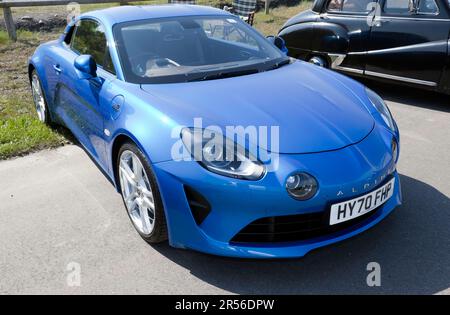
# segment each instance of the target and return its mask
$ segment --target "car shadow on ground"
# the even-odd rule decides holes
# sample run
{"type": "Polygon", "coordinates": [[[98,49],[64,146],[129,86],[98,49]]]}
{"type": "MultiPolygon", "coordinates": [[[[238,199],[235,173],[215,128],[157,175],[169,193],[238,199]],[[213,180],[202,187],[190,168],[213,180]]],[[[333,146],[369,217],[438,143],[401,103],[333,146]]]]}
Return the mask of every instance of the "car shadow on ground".
{"type": "Polygon", "coordinates": [[[450,199],[428,184],[401,174],[404,204],[378,225],[356,237],[312,252],[300,259],[284,260],[246,260],[217,257],[186,250],[179,250],[171,248],[166,244],[153,247],[169,259],[187,269],[196,277],[214,286],[233,293],[244,294],[347,294],[387,294],[391,293],[406,294],[434,294],[450,287],[450,199]],[[381,287],[368,287],[366,280],[369,273],[366,269],[369,262],[378,262],[381,267],[381,287]]]}
{"type": "Polygon", "coordinates": [[[449,95],[405,86],[384,83],[366,80],[361,80],[361,82],[382,96],[384,100],[392,102],[401,103],[402,105],[419,107],[450,113],[450,108],[449,95]]]}

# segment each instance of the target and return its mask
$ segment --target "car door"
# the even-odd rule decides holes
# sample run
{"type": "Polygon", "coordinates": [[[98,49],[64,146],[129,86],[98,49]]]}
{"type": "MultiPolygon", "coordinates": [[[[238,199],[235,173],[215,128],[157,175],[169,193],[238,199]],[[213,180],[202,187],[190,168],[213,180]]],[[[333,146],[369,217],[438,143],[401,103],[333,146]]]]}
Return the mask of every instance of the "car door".
{"type": "Polygon", "coordinates": [[[82,19],[77,24],[70,43],[65,50],[59,66],[60,75],[59,90],[57,101],[56,111],[66,125],[89,152],[103,165],[107,165],[106,142],[109,135],[104,128],[105,119],[109,119],[111,101],[115,95],[112,89],[112,82],[116,79],[115,72],[103,27],[99,22],[89,19],[82,19]],[[75,59],[82,54],[92,55],[97,64],[97,77],[89,79],[82,79],[74,66],[75,59]]]}
{"type": "Polygon", "coordinates": [[[434,0],[382,0],[382,6],[381,15],[372,28],[369,45],[366,68],[366,75],[384,78],[431,87],[436,87],[439,83],[447,56],[449,28],[448,14],[445,2],[434,0]]]}
{"type": "Polygon", "coordinates": [[[365,63],[365,56],[367,49],[367,44],[370,34],[370,28],[371,14],[376,7],[377,1],[371,0],[328,0],[325,5],[324,9],[314,27],[313,51],[327,52],[331,60],[331,68],[352,73],[363,74],[365,63]]]}

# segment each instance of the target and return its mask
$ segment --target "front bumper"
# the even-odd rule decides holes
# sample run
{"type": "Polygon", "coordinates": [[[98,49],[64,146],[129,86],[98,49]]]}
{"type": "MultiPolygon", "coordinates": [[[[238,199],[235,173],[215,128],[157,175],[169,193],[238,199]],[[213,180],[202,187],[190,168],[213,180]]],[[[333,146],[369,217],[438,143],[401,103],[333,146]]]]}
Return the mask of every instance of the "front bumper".
{"type": "Polygon", "coordinates": [[[157,163],[153,165],[161,192],[167,219],[170,244],[175,247],[192,249],[216,255],[250,258],[280,258],[301,257],[313,249],[346,239],[364,231],[377,224],[402,202],[399,176],[395,170],[395,165],[391,150],[392,134],[381,127],[375,127],[375,130],[359,143],[339,150],[312,154],[279,154],[279,168],[274,172],[267,173],[264,178],[258,181],[248,181],[229,178],[214,174],[204,169],[196,162],[182,162],[172,161],[157,163]],[[350,199],[369,192],[378,187],[389,175],[396,178],[393,196],[371,216],[351,226],[333,233],[299,241],[237,244],[231,241],[236,234],[249,224],[261,218],[323,212],[329,211],[330,204],[350,199]],[[319,183],[319,191],[315,197],[307,201],[297,201],[290,197],[284,188],[287,177],[296,171],[305,171],[316,177],[319,183]],[[211,206],[211,210],[204,220],[199,224],[195,221],[185,193],[185,187],[189,187],[202,195],[211,206]]]}

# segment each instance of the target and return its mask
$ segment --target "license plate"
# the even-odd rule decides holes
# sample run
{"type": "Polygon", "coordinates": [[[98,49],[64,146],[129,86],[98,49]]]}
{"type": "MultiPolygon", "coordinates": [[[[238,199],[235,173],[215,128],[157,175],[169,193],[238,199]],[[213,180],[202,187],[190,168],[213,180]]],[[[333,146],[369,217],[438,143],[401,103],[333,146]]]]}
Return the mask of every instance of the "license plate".
{"type": "Polygon", "coordinates": [[[392,197],[394,191],[395,177],[387,183],[381,187],[363,196],[350,200],[336,204],[331,206],[330,219],[330,225],[334,225],[340,223],[356,218],[369,212],[377,208],[383,204],[392,197]]]}

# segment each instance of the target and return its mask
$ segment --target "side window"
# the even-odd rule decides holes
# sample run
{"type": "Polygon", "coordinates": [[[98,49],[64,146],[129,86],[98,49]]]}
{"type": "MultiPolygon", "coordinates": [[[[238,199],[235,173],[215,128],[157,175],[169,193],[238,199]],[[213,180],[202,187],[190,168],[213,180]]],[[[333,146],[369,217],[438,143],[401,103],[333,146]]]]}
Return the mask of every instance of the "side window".
{"type": "Polygon", "coordinates": [[[385,13],[392,14],[407,15],[411,14],[411,10],[410,6],[411,2],[410,0],[385,0],[385,4],[383,9],[385,13]]]}
{"type": "Polygon", "coordinates": [[[69,29],[65,35],[64,42],[68,45],[70,45],[73,35],[75,29],[75,25],[73,26],[69,29]]]}
{"type": "Polygon", "coordinates": [[[360,13],[368,13],[372,7],[368,5],[371,4],[376,1],[374,0],[330,0],[327,6],[327,11],[336,12],[360,13]]]}
{"type": "Polygon", "coordinates": [[[112,60],[109,50],[110,49],[106,49],[106,53],[103,67],[104,69],[105,70],[115,75],[116,74],[114,66],[112,60]]]}
{"type": "MultiPolygon", "coordinates": [[[[439,8],[435,0],[420,0],[419,2],[418,13],[421,14],[428,14],[435,15],[439,14],[439,8]]],[[[448,0],[449,1],[450,3],[450,0],[448,0]]]]}
{"type": "MultiPolygon", "coordinates": [[[[384,10],[384,12],[392,14],[400,14],[404,15],[413,14],[414,8],[411,9],[412,1],[408,0],[386,0],[384,10]]],[[[432,15],[439,14],[439,8],[435,0],[418,0],[417,14],[430,14],[432,15]]]]}
{"type": "Polygon", "coordinates": [[[107,45],[105,33],[102,26],[94,20],[81,20],[77,25],[72,42],[71,47],[73,50],[80,54],[87,54],[91,55],[99,66],[112,73],[115,73],[107,45]]]}

